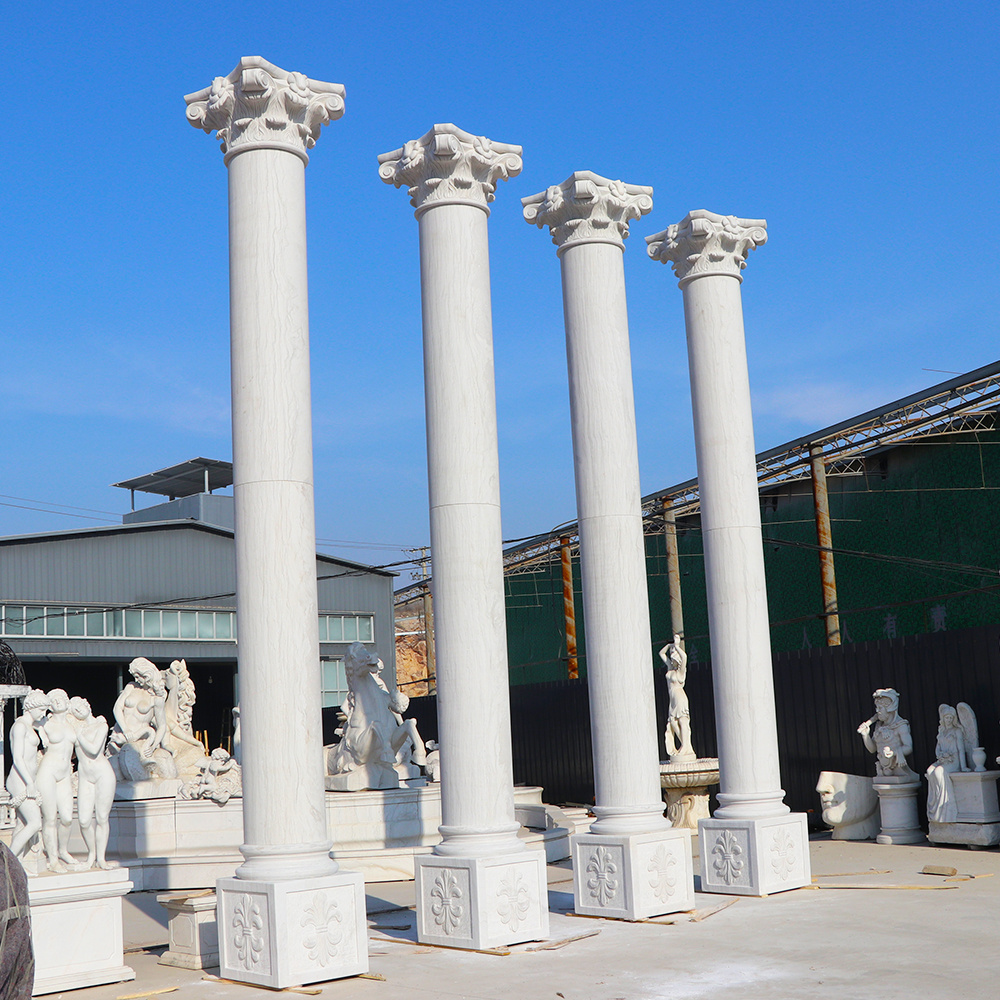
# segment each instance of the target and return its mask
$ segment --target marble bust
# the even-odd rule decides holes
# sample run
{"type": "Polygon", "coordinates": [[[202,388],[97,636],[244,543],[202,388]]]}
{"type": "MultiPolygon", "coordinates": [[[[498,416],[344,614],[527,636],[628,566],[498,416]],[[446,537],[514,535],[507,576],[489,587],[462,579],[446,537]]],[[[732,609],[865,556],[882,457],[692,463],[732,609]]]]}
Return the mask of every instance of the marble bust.
{"type": "Polygon", "coordinates": [[[910,782],[919,780],[905,759],[913,751],[912,738],[909,723],[898,714],[899,694],[892,688],[877,689],[872,695],[877,713],[858,727],[857,732],[862,736],[866,749],[876,756],[876,775],[879,780],[889,779],[910,782]]]}
{"type": "Polygon", "coordinates": [[[871,777],[835,772],[824,771],[819,775],[816,790],[820,797],[823,822],[833,828],[832,840],[873,840],[879,832],[880,824],[878,812],[879,800],[871,777]]]}

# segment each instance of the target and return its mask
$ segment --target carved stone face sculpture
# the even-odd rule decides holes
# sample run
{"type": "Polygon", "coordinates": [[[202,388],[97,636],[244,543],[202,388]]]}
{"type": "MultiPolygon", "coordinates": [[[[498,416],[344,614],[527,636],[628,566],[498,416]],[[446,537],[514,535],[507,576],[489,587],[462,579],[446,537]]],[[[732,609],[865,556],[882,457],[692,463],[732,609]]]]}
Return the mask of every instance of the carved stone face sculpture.
{"type": "Polygon", "coordinates": [[[834,772],[821,772],[816,789],[820,796],[823,822],[833,828],[833,839],[844,839],[859,840],[870,839],[878,834],[879,826],[877,814],[878,806],[878,797],[871,777],[834,772]]]}

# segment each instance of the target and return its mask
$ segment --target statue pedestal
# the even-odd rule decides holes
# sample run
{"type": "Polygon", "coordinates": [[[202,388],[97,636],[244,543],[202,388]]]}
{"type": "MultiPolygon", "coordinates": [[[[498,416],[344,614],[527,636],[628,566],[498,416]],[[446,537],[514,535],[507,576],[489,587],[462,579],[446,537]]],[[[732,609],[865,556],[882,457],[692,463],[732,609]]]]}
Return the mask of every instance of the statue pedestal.
{"type": "Polygon", "coordinates": [[[175,894],[162,894],[157,896],[157,901],[168,911],[169,949],[158,959],[158,964],[194,970],[219,966],[219,945],[216,913],[217,897],[213,891],[189,896],[179,896],[175,894]]]}
{"type": "Polygon", "coordinates": [[[917,804],[917,795],[920,785],[920,780],[885,776],[876,776],[873,786],[879,797],[881,831],[876,838],[876,843],[890,845],[921,843],[925,838],[919,823],[917,804]]]}
{"type": "Polygon", "coordinates": [[[699,819],[710,819],[709,802],[709,788],[719,782],[719,763],[717,758],[704,758],[681,762],[673,758],[668,762],[660,762],[660,782],[667,811],[667,816],[674,828],[697,831],[699,819]]]}
{"type": "Polygon", "coordinates": [[[106,871],[98,869],[68,873],[51,873],[30,877],[28,881],[33,943],[36,965],[33,996],[134,979],[136,973],[123,962],[122,897],[133,888],[127,869],[119,868],[106,871]]]}
{"type": "Polygon", "coordinates": [[[955,772],[950,775],[953,789],[957,814],[954,821],[941,823],[930,820],[928,838],[932,843],[963,844],[973,847],[987,847],[1000,844],[1000,804],[998,804],[997,779],[1000,775],[1000,770],[976,772],[955,772]]]}

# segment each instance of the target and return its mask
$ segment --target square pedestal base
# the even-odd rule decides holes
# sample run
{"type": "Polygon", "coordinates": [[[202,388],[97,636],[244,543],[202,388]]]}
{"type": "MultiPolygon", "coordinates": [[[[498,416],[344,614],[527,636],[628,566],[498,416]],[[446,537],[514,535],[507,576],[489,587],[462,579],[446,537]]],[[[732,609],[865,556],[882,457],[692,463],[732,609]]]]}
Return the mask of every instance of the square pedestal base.
{"type": "Polygon", "coordinates": [[[630,920],[694,909],[694,888],[691,834],[688,829],[668,828],[654,833],[615,836],[611,835],[582,834],[571,838],[574,882],[574,910],[581,914],[630,920]]]}
{"type": "Polygon", "coordinates": [[[217,897],[215,893],[209,892],[190,896],[171,894],[157,895],[157,901],[167,910],[168,918],[169,948],[158,960],[158,964],[195,970],[219,966],[218,926],[216,917],[217,897]]]}
{"type": "Polygon", "coordinates": [[[217,908],[220,973],[221,977],[276,989],[356,975],[368,970],[367,931],[364,884],[360,873],[342,871],[325,877],[272,882],[228,878],[217,881],[217,908]]]}
{"type": "Polygon", "coordinates": [[[791,813],[787,815],[762,819],[708,819],[699,822],[702,891],[741,895],[761,896],[802,887],[811,883],[811,869],[806,814],[791,813]]]}
{"type": "Polygon", "coordinates": [[[100,870],[95,869],[81,872],[37,875],[28,879],[33,944],[36,963],[33,996],[135,979],[135,972],[123,962],[122,897],[132,889],[127,869],[100,870]]]}
{"type": "Polygon", "coordinates": [[[547,884],[545,855],[541,851],[527,850],[513,854],[481,858],[453,857],[430,855],[415,857],[417,934],[419,942],[479,950],[546,938],[549,932],[547,884]]]}

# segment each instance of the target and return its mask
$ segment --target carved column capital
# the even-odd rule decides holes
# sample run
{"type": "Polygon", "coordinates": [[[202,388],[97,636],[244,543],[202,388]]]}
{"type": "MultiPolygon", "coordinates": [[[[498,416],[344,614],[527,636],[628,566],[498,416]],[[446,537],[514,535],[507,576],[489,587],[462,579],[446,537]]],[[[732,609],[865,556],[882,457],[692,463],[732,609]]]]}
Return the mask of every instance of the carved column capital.
{"type": "Polygon", "coordinates": [[[653,189],[606,178],[588,171],[576,171],[561,185],[548,187],[544,192],[522,199],[524,219],[540,228],[548,226],[559,256],[571,246],[581,243],[610,243],[624,249],[624,240],[629,236],[629,222],[651,211],[653,189]]]}
{"type": "Polygon", "coordinates": [[[210,87],[185,96],[188,122],[208,133],[216,131],[227,164],[238,153],[251,149],[281,149],[294,153],[308,163],[307,150],[315,146],[322,126],[341,117],[345,111],[344,85],[316,81],[296,72],[286,72],[258,56],[242,57],[237,67],[227,76],[215,78],[210,87]]]}
{"type": "Polygon", "coordinates": [[[378,156],[379,174],[383,181],[398,187],[406,185],[417,216],[435,205],[448,204],[468,205],[479,208],[489,215],[488,203],[494,200],[497,183],[518,175],[522,169],[521,146],[502,143],[467,133],[452,124],[435,124],[431,130],[419,139],[409,141],[401,148],[378,156]]]}
{"type": "Polygon", "coordinates": [[[646,238],[649,256],[664,263],[671,262],[681,286],[697,277],[708,275],[731,276],[742,282],[741,272],[745,267],[748,253],[767,242],[766,221],[718,215],[705,210],[693,210],[679,224],[669,226],[665,231],[646,238]]]}

